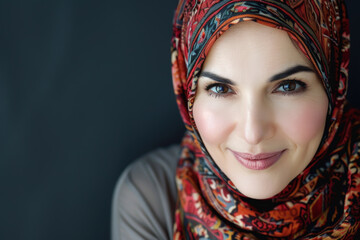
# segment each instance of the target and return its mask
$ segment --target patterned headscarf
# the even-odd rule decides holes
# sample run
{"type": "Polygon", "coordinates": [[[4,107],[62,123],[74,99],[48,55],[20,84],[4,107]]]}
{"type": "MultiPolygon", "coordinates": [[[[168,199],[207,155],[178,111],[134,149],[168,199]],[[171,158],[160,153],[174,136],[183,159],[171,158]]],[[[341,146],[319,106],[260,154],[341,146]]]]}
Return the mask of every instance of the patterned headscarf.
{"type": "Polygon", "coordinates": [[[347,86],[349,58],[349,24],[343,0],[251,0],[247,1],[229,0],[180,0],[174,16],[172,46],[172,68],[173,82],[178,105],[187,130],[182,143],[182,150],[176,173],[176,180],[178,191],[178,202],[175,214],[174,239],[353,239],[360,230],[360,162],[359,158],[360,146],[359,135],[360,114],[358,110],[350,108],[345,98],[347,86]],[[264,25],[284,30],[297,44],[306,57],[310,60],[321,79],[329,100],[327,123],[322,142],[315,156],[307,167],[278,194],[270,199],[262,200],[253,200],[241,194],[210,156],[201,140],[194,121],[192,111],[198,79],[205,59],[213,44],[228,28],[242,21],[255,21],[264,25]]]}

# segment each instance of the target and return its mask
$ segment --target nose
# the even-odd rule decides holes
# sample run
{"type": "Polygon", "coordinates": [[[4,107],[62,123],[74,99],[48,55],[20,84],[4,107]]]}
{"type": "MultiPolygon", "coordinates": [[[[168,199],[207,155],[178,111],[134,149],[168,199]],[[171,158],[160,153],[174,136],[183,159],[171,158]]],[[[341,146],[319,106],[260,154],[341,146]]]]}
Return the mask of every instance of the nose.
{"type": "Polygon", "coordinates": [[[243,123],[242,126],[243,137],[248,144],[253,145],[259,144],[261,141],[269,139],[274,135],[275,129],[275,125],[271,108],[265,101],[257,100],[250,100],[245,103],[243,107],[244,111],[240,111],[244,114],[241,114],[242,121],[238,121],[243,123]]]}

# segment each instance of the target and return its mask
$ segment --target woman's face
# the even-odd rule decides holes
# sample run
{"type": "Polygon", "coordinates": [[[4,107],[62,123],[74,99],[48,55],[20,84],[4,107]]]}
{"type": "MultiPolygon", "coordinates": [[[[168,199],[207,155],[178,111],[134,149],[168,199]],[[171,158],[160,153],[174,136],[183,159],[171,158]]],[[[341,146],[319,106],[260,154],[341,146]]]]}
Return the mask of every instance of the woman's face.
{"type": "Polygon", "coordinates": [[[321,141],[325,125],[328,107],[328,99],[321,83],[311,64],[294,44],[285,31],[280,30],[252,22],[243,22],[232,27],[227,31],[215,42],[206,59],[199,80],[193,111],[195,122],[201,137],[209,153],[221,169],[230,179],[241,193],[249,197],[257,199],[264,199],[274,196],[286,187],[290,181],[305,169],[314,156],[321,141]]]}

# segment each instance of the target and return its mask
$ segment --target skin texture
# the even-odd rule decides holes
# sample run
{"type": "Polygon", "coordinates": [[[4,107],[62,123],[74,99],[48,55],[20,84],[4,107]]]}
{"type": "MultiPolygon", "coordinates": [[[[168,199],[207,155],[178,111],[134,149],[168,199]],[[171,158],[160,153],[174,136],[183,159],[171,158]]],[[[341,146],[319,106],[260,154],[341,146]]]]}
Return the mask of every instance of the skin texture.
{"type": "Polygon", "coordinates": [[[290,39],[285,31],[280,30],[252,22],[243,22],[232,27],[227,31],[215,42],[206,59],[199,80],[193,111],[195,122],[201,137],[209,153],[220,168],[233,182],[240,192],[249,197],[256,199],[265,199],[274,196],[286,187],[290,181],[303,171],[315,155],[323,135],[328,107],[328,99],[321,83],[311,64],[290,39]],[[274,164],[264,169],[251,169],[241,164],[232,151],[254,155],[265,153],[282,152],[281,156],[274,164]],[[301,66],[297,72],[281,78],[273,77],[296,66],[301,66]]]}

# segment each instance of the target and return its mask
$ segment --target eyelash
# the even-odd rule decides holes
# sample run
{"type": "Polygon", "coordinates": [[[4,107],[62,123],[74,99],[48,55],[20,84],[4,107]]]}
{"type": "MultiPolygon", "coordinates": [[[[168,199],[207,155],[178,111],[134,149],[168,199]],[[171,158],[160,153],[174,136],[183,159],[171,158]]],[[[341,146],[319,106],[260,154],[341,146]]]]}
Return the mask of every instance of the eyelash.
{"type": "MultiPolygon", "coordinates": [[[[278,93],[286,96],[298,94],[305,91],[307,89],[307,85],[305,82],[298,80],[294,79],[290,79],[288,80],[284,80],[280,82],[272,92],[273,93],[277,94],[278,93]],[[283,88],[287,85],[292,84],[295,83],[295,90],[287,91],[283,88]],[[284,91],[279,91],[278,89],[282,87],[284,91]]],[[[208,93],[211,96],[216,98],[221,97],[226,97],[235,93],[235,92],[229,85],[220,83],[211,83],[205,87],[205,89],[208,93]],[[224,89],[224,93],[218,93],[210,89],[214,88],[215,87],[220,87],[224,89]]]]}

